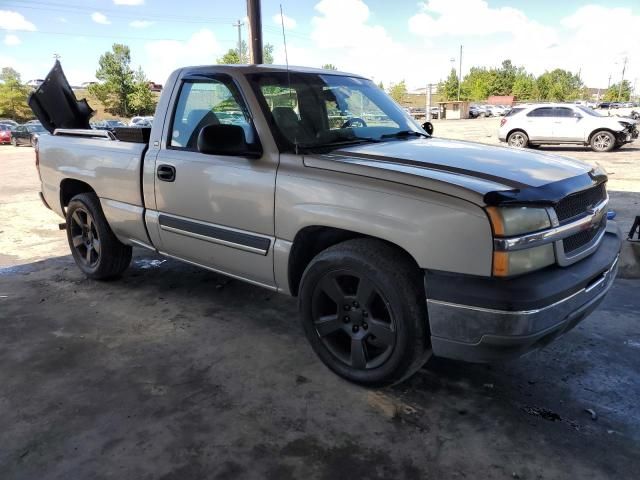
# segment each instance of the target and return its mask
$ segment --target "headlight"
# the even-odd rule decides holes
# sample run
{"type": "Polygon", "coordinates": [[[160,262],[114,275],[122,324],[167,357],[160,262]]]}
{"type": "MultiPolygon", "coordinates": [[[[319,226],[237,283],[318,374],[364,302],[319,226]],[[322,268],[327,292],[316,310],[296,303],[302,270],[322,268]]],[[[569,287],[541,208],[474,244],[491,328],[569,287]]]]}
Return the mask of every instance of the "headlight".
{"type": "Polygon", "coordinates": [[[489,207],[487,210],[493,229],[494,235],[500,237],[506,237],[539,231],[552,226],[547,211],[543,208],[517,207],[489,207]]]}
{"type": "MultiPolygon", "coordinates": [[[[487,211],[495,237],[510,237],[527,234],[550,228],[552,224],[545,208],[516,207],[488,207],[487,211]]],[[[503,277],[516,275],[538,270],[555,263],[555,256],[553,244],[547,244],[535,247],[509,251],[494,251],[493,262],[493,275],[503,277]]]]}
{"type": "Polygon", "coordinates": [[[493,266],[493,275],[503,277],[517,275],[541,269],[555,263],[555,258],[554,249],[552,244],[546,244],[540,246],[526,249],[507,252],[499,251],[494,251],[493,266]]]}

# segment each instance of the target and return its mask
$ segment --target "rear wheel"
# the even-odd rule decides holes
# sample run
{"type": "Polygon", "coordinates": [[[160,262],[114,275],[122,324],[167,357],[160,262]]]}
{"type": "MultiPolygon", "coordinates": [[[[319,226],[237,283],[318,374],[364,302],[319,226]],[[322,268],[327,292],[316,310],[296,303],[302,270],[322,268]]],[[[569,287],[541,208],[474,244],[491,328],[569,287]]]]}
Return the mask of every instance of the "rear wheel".
{"type": "Polygon", "coordinates": [[[304,272],[300,289],[300,306],[305,333],[317,355],[334,372],[350,381],[371,386],[377,386],[395,383],[407,378],[424,364],[431,355],[428,335],[426,306],[420,271],[404,253],[381,241],[370,239],[354,239],[331,247],[317,255],[304,272]]]}
{"type": "Polygon", "coordinates": [[[603,130],[601,131],[595,132],[592,136],[590,143],[591,147],[594,151],[601,152],[606,152],[610,151],[615,147],[616,141],[615,137],[612,132],[607,131],[603,130]]]}
{"type": "Polygon", "coordinates": [[[103,280],[117,277],[127,268],[130,263],[132,255],[132,248],[122,243],[115,237],[104,216],[97,196],[93,193],[85,193],[74,196],[68,205],[66,216],[67,236],[72,254],[77,265],[89,278],[103,280]]]}
{"type": "Polygon", "coordinates": [[[527,147],[529,140],[527,134],[522,131],[515,131],[508,136],[507,141],[508,145],[515,148],[523,148],[527,147]]]}

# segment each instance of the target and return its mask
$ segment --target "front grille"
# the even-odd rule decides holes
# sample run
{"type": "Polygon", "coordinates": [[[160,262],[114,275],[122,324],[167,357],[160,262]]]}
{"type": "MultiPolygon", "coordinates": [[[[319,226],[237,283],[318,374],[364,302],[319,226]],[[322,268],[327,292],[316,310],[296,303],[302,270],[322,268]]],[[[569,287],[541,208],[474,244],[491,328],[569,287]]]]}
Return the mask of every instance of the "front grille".
{"type": "Polygon", "coordinates": [[[555,208],[556,214],[560,223],[578,216],[584,214],[588,209],[593,207],[603,201],[606,197],[606,191],[605,182],[586,190],[572,194],[559,201],[555,208]]]}
{"type": "Polygon", "coordinates": [[[605,215],[598,226],[590,229],[582,231],[563,239],[563,246],[565,254],[573,252],[591,243],[593,240],[606,226],[607,219],[605,215]]]}

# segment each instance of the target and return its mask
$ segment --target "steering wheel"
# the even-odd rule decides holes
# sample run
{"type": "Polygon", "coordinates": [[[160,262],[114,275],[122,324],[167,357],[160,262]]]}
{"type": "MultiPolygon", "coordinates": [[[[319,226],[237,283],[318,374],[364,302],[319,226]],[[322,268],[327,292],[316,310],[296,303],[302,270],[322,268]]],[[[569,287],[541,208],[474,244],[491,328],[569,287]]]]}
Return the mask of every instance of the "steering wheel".
{"type": "Polygon", "coordinates": [[[363,118],[357,117],[352,117],[348,119],[341,125],[340,129],[341,128],[358,127],[367,127],[367,125],[363,118]]]}

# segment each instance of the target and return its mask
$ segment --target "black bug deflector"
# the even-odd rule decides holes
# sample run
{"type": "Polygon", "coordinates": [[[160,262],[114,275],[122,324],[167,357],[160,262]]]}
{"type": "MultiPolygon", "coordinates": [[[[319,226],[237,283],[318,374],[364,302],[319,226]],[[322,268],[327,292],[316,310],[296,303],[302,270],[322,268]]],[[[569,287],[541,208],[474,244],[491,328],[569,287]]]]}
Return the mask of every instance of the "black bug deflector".
{"type": "Polygon", "coordinates": [[[88,104],[85,99],[77,100],[63,72],[60,62],[56,60],[55,64],[41,85],[29,96],[28,104],[45,129],[52,133],[56,129],[62,128],[73,129],[90,129],[89,120],[94,112],[88,104]]]}

